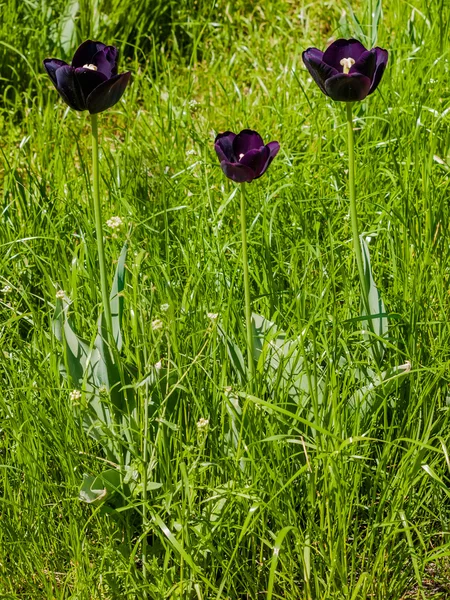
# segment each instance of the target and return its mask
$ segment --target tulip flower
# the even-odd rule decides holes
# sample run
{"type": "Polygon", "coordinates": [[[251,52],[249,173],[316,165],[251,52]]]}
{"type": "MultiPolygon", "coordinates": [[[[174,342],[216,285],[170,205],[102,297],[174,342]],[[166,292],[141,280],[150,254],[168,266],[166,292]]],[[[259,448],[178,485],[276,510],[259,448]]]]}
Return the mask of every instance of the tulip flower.
{"type": "Polygon", "coordinates": [[[88,110],[90,114],[96,114],[104,111],[116,104],[122,96],[131,76],[130,72],[118,74],[117,69],[118,51],[115,47],[106,45],[97,41],[87,40],[79,46],[73,57],[71,66],[59,59],[52,58],[44,60],[44,66],[55,87],[65,102],[73,109],[79,111],[88,110]]]}
{"type": "Polygon", "coordinates": [[[250,182],[262,176],[266,171],[273,159],[277,154],[280,148],[279,143],[275,141],[265,145],[261,137],[256,131],[246,129],[237,134],[227,131],[216,136],[215,143],[215,149],[223,171],[226,176],[236,182],[241,183],[250,182]]]}
{"type": "Polygon", "coordinates": [[[245,196],[245,184],[262,176],[266,171],[280,149],[279,143],[275,141],[265,145],[260,135],[255,130],[245,129],[238,134],[228,131],[217,135],[215,142],[215,149],[225,176],[240,184],[241,192],[240,213],[242,248],[243,278],[245,302],[245,311],[247,346],[249,383],[251,392],[255,382],[256,372],[254,358],[254,346],[251,311],[250,281],[248,263],[245,196]]]}
{"type": "Polygon", "coordinates": [[[303,60],[309,72],[323,93],[336,101],[347,102],[360,101],[374,92],[380,82],[388,61],[388,51],[378,47],[368,51],[357,39],[340,39],[332,43],[324,53],[316,48],[309,48],[302,53],[303,60]]]}

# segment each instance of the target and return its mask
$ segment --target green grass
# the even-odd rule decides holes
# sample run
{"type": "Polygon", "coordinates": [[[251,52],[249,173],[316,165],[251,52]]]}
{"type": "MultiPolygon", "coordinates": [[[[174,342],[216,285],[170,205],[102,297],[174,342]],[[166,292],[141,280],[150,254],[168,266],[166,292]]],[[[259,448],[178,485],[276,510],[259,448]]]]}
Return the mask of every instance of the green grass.
{"type": "MultiPolygon", "coordinates": [[[[95,22],[85,16],[99,4],[88,3],[74,24],[72,41],[64,46],[59,32],[70,3],[21,3],[8,1],[2,27],[0,81],[0,174],[2,201],[0,276],[0,293],[0,416],[0,597],[10,599],[180,598],[185,599],[358,599],[446,598],[450,596],[449,262],[450,70],[448,41],[450,8],[445,2],[386,2],[380,22],[369,24],[366,3],[353,6],[363,32],[390,51],[390,63],[378,91],[356,107],[356,183],[361,230],[369,234],[373,273],[389,314],[390,337],[382,370],[411,361],[412,372],[381,389],[366,411],[353,408],[360,375],[373,365],[361,330],[358,279],[349,223],[345,107],[325,99],[303,68],[300,52],[310,45],[325,47],[331,38],[362,33],[346,2],[304,4],[282,0],[264,3],[178,3],[164,4],[128,3],[130,9],[95,22]],[[134,79],[120,104],[99,117],[104,221],[116,214],[125,222],[117,237],[104,225],[110,282],[124,240],[129,240],[125,294],[123,360],[131,374],[138,404],[138,449],[143,446],[143,405],[151,398],[149,430],[150,481],[161,485],[147,492],[148,531],[142,532],[142,501],[86,505],[77,499],[83,473],[96,475],[106,467],[103,451],[81,428],[78,409],[69,398],[72,388],[61,375],[62,347],[51,332],[56,290],[63,289],[70,298],[73,323],[84,337],[93,342],[101,298],[91,201],[88,115],[66,110],[40,65],[45,56],[68,57],[82,38],[92,34],[106,42],[116,42],[123,52],[122,69],[131,68],[134,79]],[[307,389],[295,404],[280,381],[271,381],[261,358],[257,393],[250,398],[224,342],[225,332],[245,352],[244,308],[238,194],[222,174],[213,149],[214,132],[252,127],[282,147],[266,176],[248,186],[247,220],[253,309],[299,341],[307,389]],[[156,389],[141,384],[159,360],[170,373],[156,389]],[[142,538],[147,533],[148,576],[142,577],[142,538]],[[207,431],[196,428],[200,418],[210,419],[207,431]],[[152,330],[153,320],[162,319],[163,329],[152,330]]],[[[141,452],[135,452],[134,463],[142,472],[141,452]]]]}

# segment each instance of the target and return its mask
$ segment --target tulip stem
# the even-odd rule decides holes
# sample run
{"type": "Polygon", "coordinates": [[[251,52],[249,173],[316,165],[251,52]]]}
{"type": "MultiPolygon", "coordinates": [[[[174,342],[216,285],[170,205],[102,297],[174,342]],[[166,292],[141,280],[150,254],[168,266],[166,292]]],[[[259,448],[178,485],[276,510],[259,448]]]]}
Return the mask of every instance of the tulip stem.
{"type": "Polygon", "coordinates": [[[247,343],[248,363],[248,367],[250,383],[252,389],[255,378],[254,345],[252,329],[252,323],[251,304],[248,262],[247,239],[246,216],[246,206],[245,183],[241,183],[241,212],[240,216],[241,224],[242,250],[242,254],[244,277],[245,310],[247,343]]]}
{"type": "Polygon", "coordinates": [[[111,311],[108,290],[105,258],[103,238],[103,228],[99,189],[99,159],[98,136],[98,123],[97,114],[91,114],[92,155],[93,177],[93,195],[96,235],[100,274],[100,280],[103,308],[105,316],[107,335],[109,344],[113,344],[114,342],[111,311]]]}
{"type": "Polygon", "coordinates": [[[355,181],[354,137],[353,128],[352,103],[347,101],[347,121],[348,143],[349,177],[350,212],[353,242],[360,282],[364,310],[365,310],[368,317],[369,328],[372,329],[372,323],[370,319],[370,307],[368,297],[368,288],[365,276],[359,233],[357,211],[355,181]]]}

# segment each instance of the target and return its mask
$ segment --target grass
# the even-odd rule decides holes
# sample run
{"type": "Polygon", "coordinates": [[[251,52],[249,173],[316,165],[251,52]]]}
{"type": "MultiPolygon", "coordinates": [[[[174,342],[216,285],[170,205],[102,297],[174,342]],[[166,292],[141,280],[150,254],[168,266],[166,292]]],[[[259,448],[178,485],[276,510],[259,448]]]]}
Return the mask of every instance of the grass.
{"type": "Polygon", "coordinates": [[[448,39],[450,7],[442,2],[386,2],[380,19],[369,22],[366,4],[328,3],[303,4],[281,0],[253,6],[239,2],[209,5],[180,3],[180,13],[165,13],[151,30],[152,15],[138,27],[139,5],[129,3],[129,23],[99,20],[96,27],[83,15],[72,23],[74,33],[65,50],[59,35],[42,35],[41,22],[57,33],[71,3],[51,3],[46,17],[39,2],[8,12],[2,35],[0,175],[2,194],[0,277],[1,344],[0,597],[10,599],[114,598],[253,599],[361,599],[446,598],[450,595],[449,322],[450,296],[448,264],[450,135],[448,125],[450,101],[448,39]],[[105,454],[80,426],[80,410],[69,397],[72,387],[61,375],[62,347],[51,332],[56,290],[66,290],[75,328],[93,342],[101,296],[91,208],[89,118],[65,108],[39,64],[45,56],[69,56],[81,38],[93,34],[105,41],[118,43],[135,78],[120,105],[99,117],[104,221],[117,214],[125,224],[117,233],[104,225],[109,281],[124,242],[128,240],[122,354],[136,392],[138,433],[133,465],[141,477],[145,403],[149,402],[148,443],[150,457],[146,531],[142,531],[142,499],[87,505],[77,499],[83,474],[98,475],[105,467],[105,454]],[[356,179],[360,228],[369,234],[373,274],[386,306],[390,329],[383,369],[411,362],[411,373],[379,388],[363,412],[354,409],[368,366],[378,373],[360,329],[358,276],[352,248],[348,198],[345,107],[328,101],[308,77],[300,53],[311,44],[323,48],[333,36],[373,34],[390,53],[390,63],[378,92],[355,107],[356,179]],[[222,174],[213,151],[214,132],[252,127],[282,147],[266,176],[247,187],[247,216],[252,309],[298,341],[305,388],[294,403],[280,377],[271,380],[262,356],[259,362],[257,394],[249,396],[225,337],[239,345],[245,357],[244,301],[238,193],[222,174]],[[167,376],[150,389],[145,380],[160,360],[167,376]],[[147,575],[142,577],[142,538],[147,542],[147,575]],[[163,44],[153,30],[159,26],[167,33],[163,44]],[[207,428],[196,426],[201,418],[210,420],[207,428]],[[155,319],[162,320],[162,329],[151,328],[155,319]]]}

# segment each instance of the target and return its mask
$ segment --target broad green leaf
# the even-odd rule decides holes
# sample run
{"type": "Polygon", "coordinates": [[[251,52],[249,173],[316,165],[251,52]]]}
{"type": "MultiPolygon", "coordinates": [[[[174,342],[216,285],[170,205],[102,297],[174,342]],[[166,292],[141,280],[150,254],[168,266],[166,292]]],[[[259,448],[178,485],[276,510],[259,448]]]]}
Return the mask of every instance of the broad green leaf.
{"type": "Polygon", "coordinates": [[[79,495],[80,500],[89,503],[104,501],[109,496],[121,489],[121,476],[118,470],[114,469],[108,469],[96,477],[87,475],[85,473],[79,495]]]}
{"type": "Polygon", "coordinates": [[[246,368],[244,359],[241,351],[239,347],[230,339],[219,323],[218,327],[218,331],[221,337],[226,345],[227,351],[231,364],[235,371],[241,383],[246,382],[246,368]]]}
{"type": "Polygon", "coordinates": [[[57,299],[55,313],[52,324],[55,337],[63,344],[65,364],[68,370],[71,382],[74,387],[82,387],[85,376],[85,371],[91,351],[89,345],[77,335],[73,329],[67,314],[69,305],[60,299],[57,299]]]}
{"type": "Polygon", "coordinates": [[[122,333],[121,329],[123,310],[123,303],[124,299],[122,294],[124,289],[126,272],[125,265],[128,247],[127,243],[125,243],[121,251],[118,261],[110,295],[110,303],[113,331],[113,335],[118,351],[120,352],[122,345],[122,333]]]}
{"type": "Polygon", "coordinates": [[[285,332],[278,329],[276,324],[253,312],[252,317],[254,348],[254,356],[259,368],[272,383],[274,389],[285,389],[293,399],[297,401],[302,393],[308,395],[312,393],[311,386],[317,393],[318,387],[315,376],[310,372],[309,377],[305,366],[302,346],[299,338],[287,341],[285,332]]]}
{"type": "Polygon", "coordinates": [[[359,236],[362,248],[362,252],[366,285],[368,290],[369,315],[367,315],[366,307],[363,306],[362,311],[363,316],[370,316],[370,323],[363,322],[366,329],[371,330],[380,339],[371,341],[371,351],[375,359],[380,362],[384,354],[385,346],[382,338],[386,338],[388,331],[388,321],[386,314],[384,303],[373,278],[371,266],[370,255],[367,242],[363,236],[359,236]]]}

